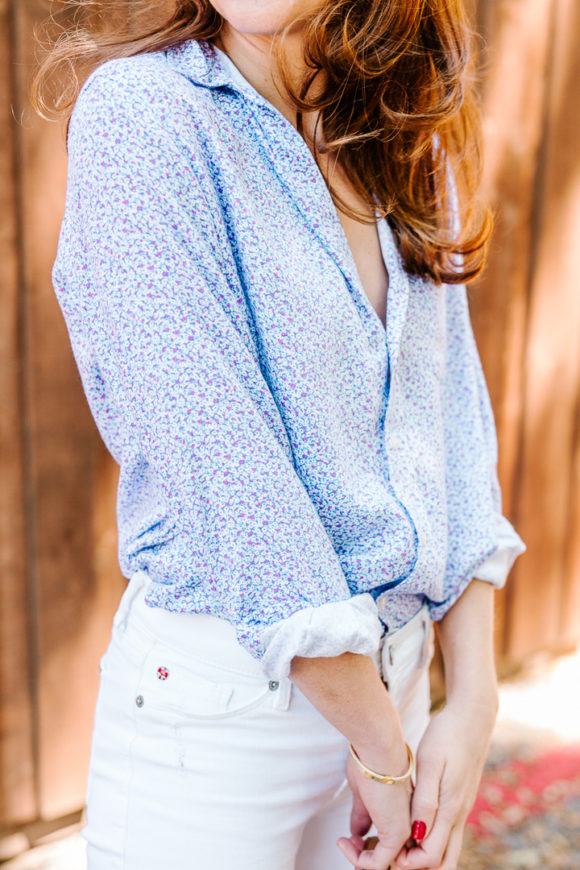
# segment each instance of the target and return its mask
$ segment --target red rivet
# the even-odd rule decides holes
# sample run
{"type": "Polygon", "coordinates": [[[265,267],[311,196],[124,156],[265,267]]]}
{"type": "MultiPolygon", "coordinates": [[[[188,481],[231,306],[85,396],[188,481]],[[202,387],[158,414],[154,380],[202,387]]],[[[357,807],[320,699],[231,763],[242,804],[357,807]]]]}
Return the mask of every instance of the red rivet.
{"type": "Polygon", "coordinates": [[[169,672],[167,668],[163,666],[160,666],[157,670],[157,675],[160,680],[165,680],[169,676],[169,672]]]}

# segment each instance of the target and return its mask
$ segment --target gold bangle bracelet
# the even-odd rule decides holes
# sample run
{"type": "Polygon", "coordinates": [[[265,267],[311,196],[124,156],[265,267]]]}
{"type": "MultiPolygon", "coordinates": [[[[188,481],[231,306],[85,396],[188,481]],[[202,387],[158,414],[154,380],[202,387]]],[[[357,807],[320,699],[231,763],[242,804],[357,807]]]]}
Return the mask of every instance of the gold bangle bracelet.
{"type": "Polygon", "coordinates": [[[404,782],[413,775],[415,763],[413,752],[407,743],[405,743],[409,760],[409,768],[402,776],[392,776],[379,774],[366,766],[360,759],[351,743],[349,743],[350,752],[359,767],[366,776],[378,782],[385,784],[396,784],[404,782]]]}

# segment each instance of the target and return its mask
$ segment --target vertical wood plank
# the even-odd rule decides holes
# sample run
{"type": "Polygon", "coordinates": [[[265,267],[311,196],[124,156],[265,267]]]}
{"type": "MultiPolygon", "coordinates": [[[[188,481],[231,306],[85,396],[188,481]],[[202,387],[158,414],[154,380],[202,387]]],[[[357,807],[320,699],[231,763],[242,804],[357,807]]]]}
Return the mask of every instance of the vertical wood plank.
{"type": "MultiPolygon", "coordinates": [[[[575,296],[578,311],[578,285],[580,273],[580,255],[577,241],[580,237],[580,100],[577,89],[580,78],[580,55],[577,50],[580,36],[580,10],[576,2],[559,2],[554,41],[558,47],[553,80],[554,102],[552,128],[547,150],[548,167],[553,160],[552,174],[547,179],[546,199],[551,201],[547,217],[550,222],[560,221],[566,225],[562,235],[556,228],[558,249],[551,255],[558,258],[559,271],[555,278],[565,282],[575,296]],[[562,209],[563,201],[568,203],[562,209]]],[[[580,322],[577,322],[576,336],[571,349],[577,364],[570,369],[570,410],[571,444],[567,515],[565,530],[563,561],[563,585],[560,606],[561,613],[560,642],[566,648],[576,646],[580,641],[580,361],[579,357],[580,333],[580,322]]]]}
{"type": "MultiPolygon", "coordinates": [[[[535,183],[542,136],[549,43],[550,0],[479,0],[476,7],[476,30],[484,38],[481,57],[485,163],[484,192],[495,210],[496,224],[485,274],[469,290],[470,312],[495,414],[499,446],[498,470],[503,499],[503,512],[519,528],[517,512],[517,470],[520,451],[525,347],[528,312],[529,280],[535,183]]],[[[504,590],[496,595],[496,649],[501,670],[510,621],[512,588],[516,572],[522,570],[520,556],[504,590]]]]}
{"type": "MultiPolygon", "coordinates": [[[[36,116],[26,100],[34,59],[33,24],[45,18],[51,5],[40,0],[16,4],[17,40],[18,102],[23,118],[21,133],[23,260],[27,335],[27,372],[32,485],[34,493],[35,594],[37,602],[39,777],[40,815],[52,819],[83,806],[95,699],[98,683],[98,659],[104,650],[110,629],[112,590],[119,590],[122,580],[112,558],[95,557],[103,539],[103,519],[96,509],[96,493],[104,506],[107,502],[102,493],[103,446],[85,400],[63,319],[54,294],[50,276],[64,204],[66,156],[62,125],[46,123],[36,116]],[[98,575],[98,567],[107,564],[107,575],[98,575]]],[[[105,523],[114,529],[114,511],[105,523]]],[[[107,546],[112,547],[114,540],[109,534],[107,546]]],[[[108,487],[115,482],[109,474],[108,487]]]]}
{"type": "Polygon", "coordinates": [[[570,494],[566,535],[566,548],[564,556],[564,585],[561,603],[561,637],[562,645],[566,648],[572,648],[580,643],[580,385],[579,383],[575,414],[573,443],[572,470],[570,477],[570,494]]]}
{"type": "Polygon", "coordinates": [[[0,419],[0,472],[2,483],[0,487],[0,816],[3,828],[34,818],[37,810],[34,777],[34,728],[31,690],[33,683],[28,646],[29,637],[26,540],[26,498],[24,432],[25,424],[22,403],[22,366],[18,213],[18,172],[15,138],[19,130],[12,115],[13,100],[12,10],[8,0],[0,0],[0,214],[0,285],[2,289],[2,313],[0,319],[0,388],[2,400],[0,419]]]}
{"type": "Polygon", "coordinates": [[[580,37],[580,8],[575,0],[554,0],[553,49],[537,212],[533,217],[536,227],[526,354],[521,481],[518,497],[518,513],[521,530],[529,548],[515,576],[509,641],[512,654],[519,657],[546,647],[556,650],[562,645],[562,599],[567,582],[565,574],[565,554],[568,542],[571,499],[570,488],[580,366],[580,295],[577,284],[580,273],[580,217],[578,209],[580,198],[580,93],[578,89],[580,62],[577,48],[580,37]]]}
{"type": "Polygon", "coordinates": [[[478,7],[479,28],[487,47],[482,59],[484,66],[482,94],[485,158],[484,191],[496,211],[496,224],[485,275],[470,291],[470,306],[475,330],[495,412],[500,444],[499,471],[506,515],[510,516],[514,506],[515,471],[519,449],[519,425],[522,408],[523,366],[528,300],[529,268],[535,181],[537,172],[546,90],[545,75],[548,58],[548,40],[551,0],[480,0],[478,7]]]}

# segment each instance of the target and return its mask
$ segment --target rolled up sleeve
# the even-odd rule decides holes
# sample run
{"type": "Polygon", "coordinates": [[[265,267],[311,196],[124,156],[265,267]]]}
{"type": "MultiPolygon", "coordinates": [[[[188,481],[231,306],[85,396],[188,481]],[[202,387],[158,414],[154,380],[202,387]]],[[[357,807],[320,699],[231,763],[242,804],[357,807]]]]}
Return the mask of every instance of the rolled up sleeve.
{"type": "Polygon", "coordinates": [[[498,446],[495,420],[485,376],[471,327],[469,337],[477,377],[480,411],[484,427],[490,485],[494,510],[495,539],[496,543],[495,549],[487,559],[477,567],[474,577],[490,583],[497,588],[502,588],[517,557],[526,551],[526,545],[509,520],[503,514],[502,495],[498,477],[498,446]]]}
{"type": "Polygon", "coordinates": [[[471,322],[465,285],[456,285],[447,292],[448,322],[448,348],[445,406],[446,411],[448,498],[454,512],[448,542],[448,570],[454,581],[447,584],[449,593],[442,601],[431,602],[430,608],[432,619],[440,620],[460,596],[473,579],[481,579],[499,588],[504,585],[515,559],[526,550],[525,544],[503,512],[501,490],[498,478],[498,442],[494,415],[484,373],[471,322]]]}

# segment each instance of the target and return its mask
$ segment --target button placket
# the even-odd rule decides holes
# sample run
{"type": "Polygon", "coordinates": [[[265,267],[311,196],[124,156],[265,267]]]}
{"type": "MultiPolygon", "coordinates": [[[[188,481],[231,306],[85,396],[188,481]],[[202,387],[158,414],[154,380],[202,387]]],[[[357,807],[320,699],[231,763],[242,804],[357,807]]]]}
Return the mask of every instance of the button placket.
{"type": "Polygon", "coordinates": [[[395,432],[391,435],[390,442],[391,449],[395,450],[399,450],[402,445],[402,440],[400,434],[397,432],[395,432]]]}

